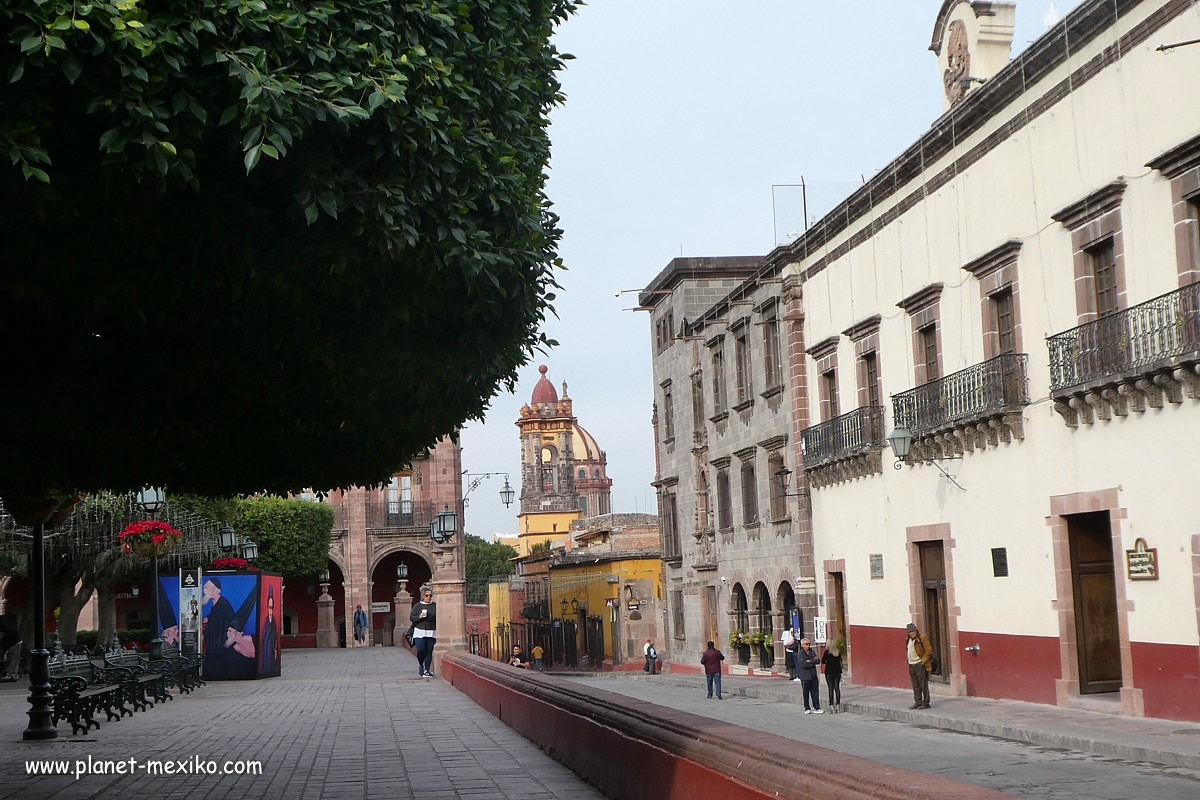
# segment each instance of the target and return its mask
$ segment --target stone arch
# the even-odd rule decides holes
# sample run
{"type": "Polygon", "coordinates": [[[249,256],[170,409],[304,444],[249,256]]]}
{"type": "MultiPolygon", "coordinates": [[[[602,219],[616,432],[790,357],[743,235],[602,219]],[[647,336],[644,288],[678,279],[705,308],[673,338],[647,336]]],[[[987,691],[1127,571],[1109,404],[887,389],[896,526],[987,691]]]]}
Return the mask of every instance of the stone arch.
{"type": "Polygon", "coordinates": [[[380,563],[391,554],[399,552],[405,552],[415,554],[425,562],[429,569],[432,576],[436,571],[436,564],[433,552],[423,547],[401,541],[387,543],[372,553],[367,572],[369,576],[373,574],[380,563]]]}
{"type": "Polygon", "coordinates": [[[749,602],[744,588],[741,583],[737,581],[730,590],[729,609],[729,614],[731,618],[731,629],[745,631],[749,628],[749,602]]]}
{"type": "Polygon", "coordinates": [[[789,580],[784,580],[779,583],[775,597],[775,604],[780,631],[791,627],[792,610],[795,609],[798,619],[798,628],[802,636],[804,628],[804,623],[802,612],[797,603],[794,589],[789,580]]]}

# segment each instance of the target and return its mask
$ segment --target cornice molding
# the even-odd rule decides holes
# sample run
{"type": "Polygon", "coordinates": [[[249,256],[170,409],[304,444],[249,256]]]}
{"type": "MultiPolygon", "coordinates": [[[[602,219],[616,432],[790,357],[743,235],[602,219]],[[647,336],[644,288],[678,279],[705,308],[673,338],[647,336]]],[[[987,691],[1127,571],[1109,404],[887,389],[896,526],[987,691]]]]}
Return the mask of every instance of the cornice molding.
{"type": "Polygon", "coordinates": [[[912,315],[919,313],[939,301],[944,284],[940,281],[927,286],[910,295],[896,304],[900,308],[912,315]]]}
{"type": "Polygon", "coordinates": [[[1165,152],[1147,163],[1147,167],[1162,172],[1166,178],[1172,179],[1193,168],[1200,166],[1200,136],[1197,136],[1165,152]]]}
{"type": "Polygon", "coordinates": [[[841,338],[841,334],[835,334],[824,339],[807,349],[807,353],[813,358],[818,360],[831,354],[836,351],[841,338]]]}
{"type": "Polygon", "coordinates": [[[1074,230],[1091,221],[1119,207],[1128,184],[1122,177],[1093,192],[1084,198],[1069,205],[1051,216],[1056,221],[1061,223],[1069,230],[1074,230]]]}
{"type": "Polygon", "coordinates": [[[1010,265],[1017,261],[1023,242],[1018,239],[1010,239],[966,264],[961,268],[979,279],[985,278],[997,270],[1010,265]]]}
{"type": "Polygon", "coordinates": [[[841,333],[848,337],[851,341],[856,342],[873,334],[878,332],[880,327],[882,317],[878,313],[861,321],[851,326],[841,333]]]}

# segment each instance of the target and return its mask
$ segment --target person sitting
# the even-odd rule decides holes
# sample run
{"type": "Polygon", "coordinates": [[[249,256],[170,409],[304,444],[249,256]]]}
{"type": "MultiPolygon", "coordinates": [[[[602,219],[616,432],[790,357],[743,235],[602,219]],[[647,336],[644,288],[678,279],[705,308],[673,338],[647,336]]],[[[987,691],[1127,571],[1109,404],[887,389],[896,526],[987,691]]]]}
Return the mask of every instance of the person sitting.
{"type": "Polygon", "coordinates": [[[509,661],[510,665],[519,668],[528,669],[529,665],[527,657],[523,654],[521,646],[518,644],[512,646],[512,655],[509,661]]]}

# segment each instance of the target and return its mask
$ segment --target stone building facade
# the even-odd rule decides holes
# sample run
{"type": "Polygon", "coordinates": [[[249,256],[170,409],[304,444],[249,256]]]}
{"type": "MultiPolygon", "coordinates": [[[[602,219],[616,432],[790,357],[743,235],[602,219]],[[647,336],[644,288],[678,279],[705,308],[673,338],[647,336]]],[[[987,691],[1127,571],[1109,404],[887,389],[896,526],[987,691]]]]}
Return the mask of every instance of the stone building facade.
{"type": "MultiPolygon", "coordinates": [[[[813,579],[811,531],[803,505],[804,481],[799,462],[792,369],[803,369],[802,332],[778,277],[758,278],[765,265],[760,257],[676,258],[641,292],[640,303],[651,310],[654,358],[656,474],[673,669],[695,668],[707,641],[728,642],[731,633],[758,633],[777,641],[784,627],[798,626],[811,631],[816,608],[816,586],[813,579]],[[787,468],[795,478],[785,491],[777,476],[787,468]]],[[[734,670],[782,668],[782,652],[775,665],[774,651],[740,649],[734,670]]]]}

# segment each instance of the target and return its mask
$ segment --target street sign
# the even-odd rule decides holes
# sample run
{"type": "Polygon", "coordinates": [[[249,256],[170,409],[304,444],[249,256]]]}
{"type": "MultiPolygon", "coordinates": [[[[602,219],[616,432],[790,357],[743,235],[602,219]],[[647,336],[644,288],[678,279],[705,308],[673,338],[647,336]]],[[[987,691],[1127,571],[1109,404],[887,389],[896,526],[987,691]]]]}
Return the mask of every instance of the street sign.
{"type": "Polygon", "coordinates": [[[825,644],[827,641],[827,619],[822,617],[814,617],[814,642],[818,644],[825,644]]]}
{"type": "Polygon", "coordinates": [[[389,602],[371,602],[371,613],[389,613],[392,609],[392,604],[389,602]]]}

